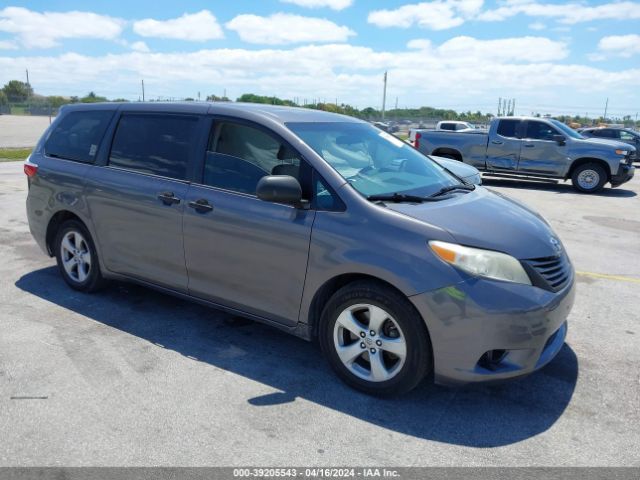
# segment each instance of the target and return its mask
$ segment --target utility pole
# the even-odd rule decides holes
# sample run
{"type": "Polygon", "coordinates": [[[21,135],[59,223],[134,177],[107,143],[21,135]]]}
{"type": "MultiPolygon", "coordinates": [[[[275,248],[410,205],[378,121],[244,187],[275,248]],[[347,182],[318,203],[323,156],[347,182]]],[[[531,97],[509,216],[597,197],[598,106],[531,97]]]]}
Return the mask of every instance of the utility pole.
{"type": "Polygon", "coordinates": [[[499,97],[498,107],[497,116],[500,117],[501,115],[502,99],[503,98],[499,97]]]}
{"type": "Polygon", "coordinates": [[[603,120],[605,122],[606,122],[608,106],[608,97],[606,100],[604,113],[603,120]]]}
{"type": "Polygon", "coordinates": [[[142,78],[141,82],[142,96],[142,100],[144,103],[145,99],[145,92],[144,81],[142,78]]]}
{"type": "Polygon", "coordinates": [[[515,108],[516,100],[514,97],[512,105],[512,114],[515,115],[515,108]]]}
{"type": "Polygon", "coordinates": [[[198,98],[198,101],[202,100],[201,99],[201,93],[202,92],[198,91],[198,96],[197,94],[198,98]]]}
{"type": "Polygon", "coordinates": [[[27,85],[30,85],[29,77],[29,73],[27,68],[26,71],[26,81],[27,85]]]}
{"type": "Polygon", "coordinates": [[[506,116],[510,116],[511,108],[511,99],[509,99],[507,105],[506,116]]]}
{"type": "Polygon", "coordinates": [[[387,71],[385,71],[384,76],[383,98],[382,103],[382,120],[384,120],[385,116],[386,99],[387,81],[387,71]]]}
{"type": "Polygon", "coordinates": [[[396,95],[395,104],[395,110],[399,109],[398,108],[398,98],[396,95]]]}

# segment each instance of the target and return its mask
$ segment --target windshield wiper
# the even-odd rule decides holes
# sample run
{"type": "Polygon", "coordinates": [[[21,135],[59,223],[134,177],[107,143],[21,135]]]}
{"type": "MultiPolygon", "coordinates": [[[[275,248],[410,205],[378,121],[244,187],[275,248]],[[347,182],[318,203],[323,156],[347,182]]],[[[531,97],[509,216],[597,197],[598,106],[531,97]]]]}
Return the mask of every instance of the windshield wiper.
{"type": "Polygon", "coordinates": [[[442,188],[433,194],[428,197],[432,198],[440,196],[453,191],[459,190],[470,191],[475,190],[475,185],[471,184],[463,184],[459,184],[448,186],[442,188]]]}
{"type": "Polygon", "coordinates": [[[428,197],[424,197],[413,195],[401,194],[396,192],[392,194],[386,194],[370,195],[366,197],[369,201],[386,201],[398,203],[404,202],[415,203],[420,203],[428,201],[434,201],[437,199],[428,197]]]}

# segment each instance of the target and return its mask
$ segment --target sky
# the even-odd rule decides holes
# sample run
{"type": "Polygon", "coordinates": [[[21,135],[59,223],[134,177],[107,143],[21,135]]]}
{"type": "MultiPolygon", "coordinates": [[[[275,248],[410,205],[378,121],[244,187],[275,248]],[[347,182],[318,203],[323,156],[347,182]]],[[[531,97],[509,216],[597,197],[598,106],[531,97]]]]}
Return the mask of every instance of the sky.
{"type": "Polygon", "coordinates": [[[246,92],[310,102],[318,101],[346,103],[359,107],[381,107],[384,71],[388,71],[387,108],[427,106],[496,113],[499,97],[516,99],[516,114],[544,113],[601,116],[608,98],[608,115],[635,117],[640,109],[640,2],[615,0],[558,2],[551,0],[443,0],[412,2],[405,0],[230,0],[132,1],[113,0],[13,1],[0,0],[0,86],[12,79],[25,80],[26,69],[35,92],[46,95],[82,96],[91,91],[109,98],[140,99],[142,78],[147,99],[165,99],[227,94],[232,100],[246,92]]]}

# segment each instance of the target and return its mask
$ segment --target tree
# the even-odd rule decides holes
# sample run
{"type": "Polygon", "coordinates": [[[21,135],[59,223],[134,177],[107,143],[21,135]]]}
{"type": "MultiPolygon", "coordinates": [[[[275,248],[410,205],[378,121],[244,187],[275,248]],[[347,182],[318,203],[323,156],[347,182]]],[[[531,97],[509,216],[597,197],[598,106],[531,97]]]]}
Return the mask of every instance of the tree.
{"type": "Polygon", "coordinates": [[[5,105],[8,103],[8,100],[6,95],[3,90],[0,90],[0,106],[5,105]]]}
{"type": "Polygon", "coordinates": [[[85,103],[91,103],[106,102],[107,98],[106,97],[98,96],[95,92],[91,91],[84,97],[80,99],[80,102],[85,103]]]}
{"type": "Polygon", "coordinates": [[[23,102],[29,98],[33,94],[33,90],[31,86],[27,83],[16,80],[11,80],[2,89],[7,98],[9,102],[23,102]]]}

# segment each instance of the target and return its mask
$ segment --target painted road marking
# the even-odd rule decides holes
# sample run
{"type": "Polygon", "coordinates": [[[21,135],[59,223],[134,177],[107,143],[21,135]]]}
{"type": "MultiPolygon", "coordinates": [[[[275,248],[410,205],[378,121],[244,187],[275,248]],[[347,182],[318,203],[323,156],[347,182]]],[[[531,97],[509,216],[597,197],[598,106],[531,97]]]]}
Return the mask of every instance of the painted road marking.
{"type": "Polygon", "coordinates": [[[575,273],[581,276],[585,276],[589,277],[606,279],[640,284],[640,279],[615,275],[603,274],[599,273],[587,272],[583,272],[579,271],[575,273]]]}

